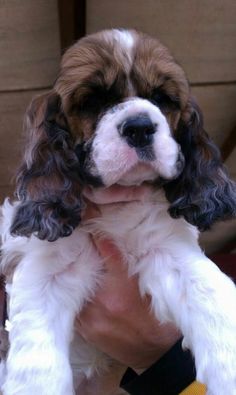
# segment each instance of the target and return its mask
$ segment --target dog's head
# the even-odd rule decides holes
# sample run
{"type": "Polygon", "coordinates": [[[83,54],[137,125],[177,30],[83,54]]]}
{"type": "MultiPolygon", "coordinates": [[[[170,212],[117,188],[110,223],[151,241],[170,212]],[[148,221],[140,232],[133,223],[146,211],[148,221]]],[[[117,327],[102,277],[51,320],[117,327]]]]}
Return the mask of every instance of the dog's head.
{"type": "Polygon", "coordinates": [[[34,100],[28,110],[25,123],[27,131],[30,136],[23,163],[18,175],[18,196],[21,201],[12,224],[12,233],[28,236],[35,232],[40,239],[54,240],[70,234],[80,221],[81,203],[80,193],[82,185],[89,184],[95,187],[107,187],[114,184],[127,185],[138,185],[144,182],[162,185],[170,202],[170,214],[174,217],[183,216],[186,220],[202,229],[206,229],[216,220],[225,218],[235,214],[236,193],[234,184],[229,180],[221,163],[220,154],[203,129],[202,115],[190,95],[189,85],[183,70],[175,61],[167,49],[158,40],[134,31],[110,30],[83,38],[67,50],[62,60],[60,72],[52,91],[34,100]]]}

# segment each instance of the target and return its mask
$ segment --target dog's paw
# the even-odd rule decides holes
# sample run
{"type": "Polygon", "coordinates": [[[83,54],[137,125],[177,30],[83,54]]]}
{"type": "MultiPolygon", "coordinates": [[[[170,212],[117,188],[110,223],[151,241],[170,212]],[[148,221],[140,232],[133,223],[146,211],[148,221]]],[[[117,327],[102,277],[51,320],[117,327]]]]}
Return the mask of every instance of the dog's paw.
{"type": "Polygon", "coordinates": [[[33,349],[24,344],[25,347],[19,347],[18,343],[11,344],[6,365],[7,372],[2,389],[4,395],[74,395],[74,392],[71,368],[67,356],[59,352],[49,345],[33,349]],[[18,352],[15,352],[18,346],[18,352]]]}

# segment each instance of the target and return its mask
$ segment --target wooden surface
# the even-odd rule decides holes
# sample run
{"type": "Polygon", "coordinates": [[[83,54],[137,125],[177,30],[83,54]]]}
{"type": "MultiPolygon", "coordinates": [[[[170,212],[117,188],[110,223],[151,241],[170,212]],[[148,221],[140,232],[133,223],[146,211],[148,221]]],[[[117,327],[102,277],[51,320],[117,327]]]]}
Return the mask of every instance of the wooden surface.
{"type": "Polygon", "coordinates": [[[58,67],[60,51],[59,29],[57,4],[57,0],[0,0],[0,7],[0,91],[41,88],[49,86],[53,83],[58,67]]]}
{"type": "Polygon", "coordinates": [[[184,67],[191,81],[195,83],[236,80],[236,5],[236,1],[232,0],[183,0],[179,1],[173,0],[98,0],[87,0],[87,33],[94,32],[101,29],[116,27],[130,27],[138,29],[159,37],[172,51],[175,55],[177,59],[184,67]]]}
{"type": "Polygon", "coordinates": [[[213,254],[213,253],[221,251],[224,247],[226,245],[231,241],[235,239],[236,231],[236,220],[232,220],[230,221],[222,222],[215,224],[212,230],[205,232],[200,235],[200,243],[204,250],[207,254],[213,254]]]}
{"type": "Polygon", "coordinates": [[[86,12],[86,0],[58,0],[59,19],[60,33],[61,45],[61,49],[62,53],[73,43],[78,39],[84,36],[86,32],[86,16],[85,18],[86,12]]]}
{"type": "Polygon", "coordinates": [[[236,88],[236,84],[231,84],[229,85],[213,85],[193,87],[192,92],[194,96],[197,100],[203,112],[204,117],[205,121],[206,130],[214,140],[218,146],[221,146],[236,124],[236,110],[233,108],[236,107],[236,88]]]}
{"type": "Polygon", "coordinates": [[[231,154],[228,158],[225,163],[228,168],[230,169],[232,177],[233,177],[236,182],[236,148],[234,148],[233,152],[231,154]]]}
{"type": "Polygon", "coordinates": [[[40,93],[43,88],[51,86],[57,74],[59,65],[60,53],[60,44],[57,0],[0,0],[0,51],[1,55],[0,62],[0,142],[0,202],[7,195],[11,194],[13,190],[12,180],[19,160],[21,148],[23,116],[30,101],[33,96],[40,93]]]}
{"type": "Polygon", "coordinates": [[[233,128],[232,128],[230,133],[224,142],[221,149],[222,153],[223,160],[225,161],[231,156],[233,152],[236,147],[236,124],[234,124],[233,128]]]}

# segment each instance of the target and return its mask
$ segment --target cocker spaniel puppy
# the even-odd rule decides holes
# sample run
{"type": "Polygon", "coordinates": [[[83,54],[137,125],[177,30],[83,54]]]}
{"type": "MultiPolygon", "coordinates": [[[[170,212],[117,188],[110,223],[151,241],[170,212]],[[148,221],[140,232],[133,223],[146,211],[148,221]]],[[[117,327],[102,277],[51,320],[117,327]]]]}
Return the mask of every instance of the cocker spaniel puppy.
{"type": "Polygon", "coordinates": [[[215,221],[230,218],[236,214],[236,188],[222,165],[219,152],[204,130],[202,115],[198,106],[192,98],[185,74],[166,48],[156,39],[135,31],[109,30],[83,38],[65,52],[59,73],[52,91],[34,99],[27,112],[25,125],[28,136],[28,142],[17,180],[18,201],[12,204],[7,200],[2,208],[2,269],[7,275],[9,296],[10,347],[6,363],[7,371],[3,388],[3,395],[73,395],[76,386],[72,380],[81,372],[91,375],[110,364],[108,358],[83,342],[73,331],[74,317],[102,283],[102,262],[91,240],[91,234],[101,234],[113,240],[123,255],[130,274],[138,274],[141,295],[151,295],[153,311],[159,321],[174,323],[183,333],[185,346],[191,350],[195,359],[198,380],[206,384],[210,395],[236,395],[236,290],[233,282],[206,257],[198,245],[198,232],[210,228],[215,221]],[[103,204],[111,189],[119,185],[129,187],[141,186],[151,191],[144,200],[134,199],[130,201],[103,204]],[[85,195],[98,201],[101,215],[97,218],[84,221],[85,195]]]}

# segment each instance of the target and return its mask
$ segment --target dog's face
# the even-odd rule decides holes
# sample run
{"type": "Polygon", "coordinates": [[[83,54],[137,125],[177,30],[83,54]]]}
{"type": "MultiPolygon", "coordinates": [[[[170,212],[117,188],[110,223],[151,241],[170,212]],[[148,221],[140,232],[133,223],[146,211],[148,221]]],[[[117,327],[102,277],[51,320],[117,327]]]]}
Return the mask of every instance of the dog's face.
{"type": "MultiPolygon", "coordinates": [[[[174,137],[174,133],[181,109],[185,106],[189,95],[187,82],[182,69],[178,66],[169,53],[158,41],[144,35],[126,31],[112,30],[88,37],[76,44],[66,53],[62,62],[61,72],[55,86],[56,90],[62,99],[62,105],[74,136],[77,143],[85,143],[83,149],[85,156],[83,166],[83,173],[92,183],[92,179],[105,186],[109,186],[115,183],[130,185],[155,180],[159,177],[170,180],[177,177],[183,168],[183,157],[179,146],[174,137]]],[[[82,148],[78,146],[80,154],[82,148]]]]}
{"type": "Polygon", "coordinates": [[[30,133],[29,143],[25,153],[25,159],[18,176],[18,195],[22,202],[17,212],[12,227],[12,233],[28,235],[34,232],[42,239],[54,240],[59,237],[69,235],[80,220],[81,203],[80,198],[81,184],[89,184],[93,186],[106,187],[116,184],[127,185],[139,185],[144,182],[163,183],[167,198],[170,202],[170,214],[175,217],[184,216],[187,220],[203,229],[208,227],[213,221],[235,214],[235,187],[228,179],[221,165],[219,153],[203,130],[201,113],[190,97],[189,86],[183,70],[174,60],[167,49],[157,40],[133,31],[110,30],[86,37],[71,47],[63,57],[60,72],[52,92],[34,100],[29,109],[26,118],[26,128],[30,133]]]}
{"type": "Polygon", "coordinates": [[[168,180],[175,178],[179,175],[183,168],[184,159],[179,146],[173,137],[170,127],[165,117],[158,107],[146,100],[137,98],[132,98],[114,106],[107,110],[101,116],[96,125],[94,133],[90,139],[84,144],[85,157],[81,167],[86,179],[86,174],[93,184],[93,179],[99,181],[101,185],[108,186],[112,185],[116,183],[123,185],[139,185],[145,181],[153,181],[161,177],[168,180]]]}

